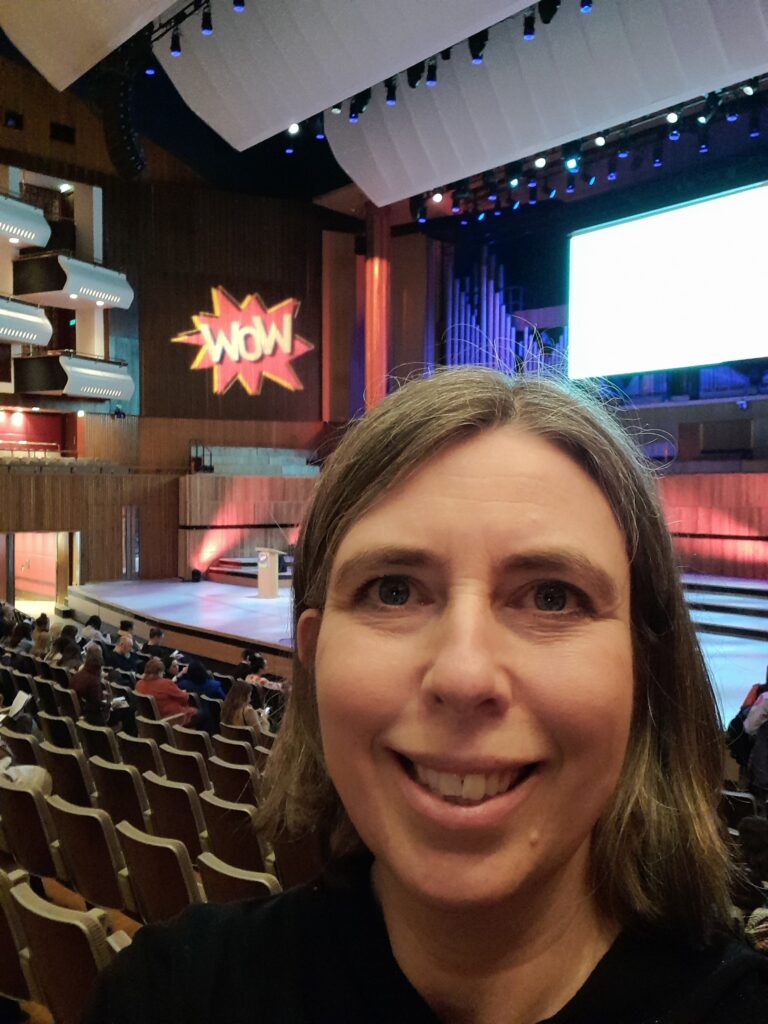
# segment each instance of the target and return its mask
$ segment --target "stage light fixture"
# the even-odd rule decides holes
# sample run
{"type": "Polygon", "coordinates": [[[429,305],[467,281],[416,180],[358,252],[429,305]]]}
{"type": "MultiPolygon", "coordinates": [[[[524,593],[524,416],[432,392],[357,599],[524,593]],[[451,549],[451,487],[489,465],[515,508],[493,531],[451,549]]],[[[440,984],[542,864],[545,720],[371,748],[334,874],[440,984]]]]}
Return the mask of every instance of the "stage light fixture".
{"type": "Polygon", "coordinates": [[[512,207],[512,211],[517,211],[520,207],[521,203],[519,199],[517,199],[513,202],[512,207]]]}
{"type": "Polygon", "coordinates": [[[595,173],[591,170],[584,169],[581,176],[584,183],[591,187],[596,183],[597,177],[595,173]]]}
{"type": "Polygon", "coordinates": [[[591,12],[593,8],[593,4],[592,0],[580,0],[580,7],[581,13],[587,14],[591,12]]]}
{"type": "Polygon", "coordinates": [[[438,189],[433,192],[431,198],[433,203],[437,204],[441,203],[443,199],[443,195],[442,191],[438,189]]]}
{"type": "Polygon", "coordinates": [[[555,198],[557,194],[557,188],[554,186],[552,186],[549,191],[548,196],[550,200],[555,198]]]}
{"type": "Polygon", "coordinates": [[[525,40],[530,41],[534,39],[536,30],[535,25],[535,14],[532,9],[525,14],[523,24],[523,36],[525,40]]]}
{"type": "Polygon", "coordinates": [[[341,103],[336,103],[330,108],[332,114],[336,115],[340,115],[343,111],[343,107],[341,103]]]}
{"type": "Polygon", "coordinates": [[[37,413],[41,411],[41,408],[37,406],[33,406],[31,411],[37,413]]]}
{"type": "Polygon", "coordinates": [[[602,149],[606,144],[606,136],[602,133],[600,133],[595,136],[594,141],[595,146],[602,149]]]}
{"type": "Polygon", "coordinates": [[[505,171],[505,176],[508,184],[511,189],[515,189],[519,187],[522,170],[520,162],[516,162],[507,165],[505,171]]]}
{"type": "Polygon", "coordinates": [[[386,96],[386,104],[392,106],[396,105],[397,101],[397,76],[391,76],[385,80],[386,96]]]}
{"type": "Polygon", "coordinates": [[[675,142],[680,140],[681,136],[681,132],[677,126],[673,126],[669,131],[667,136],[669,140],[675,142]]]}
{"type": "Polygon", "coordinates": [[[494,208],[494,216],[501,216],[502,212],[501,200],[497,197],[495,201],[494,208]]]}
{"type": "Polygon", "coordinates": [[[243,12],[245,8],[245,0],[233,0],[233,10],[237,12],[243,12]]]}
{"type": "Polygon", "coordinates": [[[324,123],[322,114],[317,114],[313,120],[313,132],[316,140],[321,141],[326,138],[324,130],[324,123]]]}
{"type": "Polygon", "coordinates": [[[65,182],[61,182],[58,187],[61,194],[69,194],[74,191],[74,187],[71,183],[65,182]]]}
{"type": "Polygon", "coordinates": [[[608,162],[607,176],[606,176],[608,181],[615,181],[617,178],[617,167],[616,156],[611,156],[608,162]]]}
{"type": "Polygon", "coordinates": [[[581,153],[582,145],[580,141],[567,144],[562,147],[562,153],[563,165],[568,172],[576,172],[579,168],[581,160],[581,153]]]}
{"type": "Polygon", "coordinates": [[[296,122],[292,122],[288,127],[287,131],[289,135],[293,136],[298,134],[300,131],[300,125],[296,122]]]}
{"type": "Polygon", "coordinates": [[[171,38],[170,53],[172,57],[180,57],[182,52],[181,47],[181,36],[179,26],[175,25],[172,31],[171,38]]]}
{"type": "Polygon", "coordinates": [[[482,222],[485,218],[486,214],[485,215],[485,211],[482,211],[477,214],[477,220],[478,222],[482,222]]]}
{"type": "Polygon", "coordinates": [[[576,178],[575,173],[571,172],[567,176],[566,183],[566,187],[565,192],[571,194],[575,192],[576,184],[576,178]]]}
{"type": "Polygon", "coordinates": [[[543,24],[549,24],[556,14],[560,6],[560,0],[541,0],[538,4],[538,15],[543,24]]]}
{"type": "Polygon", "coordinates": [[[210,0],[206,0],[202,8],[201,25],[201,34],[208,36],[213,33],[213,28],[211,8],[210,0]]]}
{"type": "Polygon", "coordinates": [[[465,216],[461,218],[460,223],[461,226],[466,226],[468,225],[468,221],[465,216]]]}
{"type": "Polygon", "coordinates": [[[352,113],[356,115],[354,120],[357,120],[359,116],[365,113],[371,98],[372,92],[370,87],[356,94],[350,103],[350,120],[352,120],[352,113]]]}
{"type": "Polygon", "coordinates": [[[530,177],[527,184],[529,189],[536,189],[538,186],[538,180],[534,177],[530,177]]]}
{"type": "Polygon", "coordinates": [[[154,66],[151,62],[151,56],[149,60],[145,66],[144,71],[145,75],[151,77],[156,74],[156,70],[154,66]]]}
{"type": "Polygon", "coordinates": [[[666,114],[666,121],[670,124],[676,124],[679,119],[679,115],[676,111],[672,110],[666,114]]]}
{"type": "Polygon", "coordinates": [[[758,81],[755,77],[742,85],[742,91],[746,96],[750,97],[754,95],[757,90],[758,86],[758,81]]]}
{"type": "Polygon", "coordinates": [[[16,237],[9,237],[8,240],[9,244],[14,245],[19,245],[20,243],[20,238],[16,237]]]}
{"type": "Polygon", "coordinates": [[[488,30],[484,29],[474,34],[468,38],[468,46],[473,64],[482,64],[485,49],[487,45],[489,36],[488,30]]]}
{"type": "Polygon", "coordinates": [[[348,119],[350,123],[355,123],[359,120],[359,116],[355,109],[350,108],[349,117],[348,119]]]}
{"type": "Polygon", "coordinates": [[[289,144],[285,146],[284,150],[284,154],[287,155],[293,155],[295,151],[294,147],[289,144]]]}
{"type": "Polygon", "coordinates": [[[461,204],[459,199],[455,192],[454,193],[452,199],[451,208],[451,212],[455,214],[461,212],[461,204]]]}
{"type": "Polygon", "coordinates": [[[731,105],[726,106],[725,118],[728,123],[734,123],[738,121],[740,115],[737,109],[731,105]]]}
{"type": "Polygon", "coordinates": [[[452,49],[451,47],[446,47],[448,48],[442,50],[440,54],[442,60],[446,61],[451,59],[451,55],[452,49]]]}
{"type": "Polygon", "coordinates": [[[625,159],[629,157],[630,153],[628,136],[625,132],[618,143],[617,155],[619,159],[625,159]]]}
{"type": "Polygon", "coordinates": [[[705,125],[709,123],[718,109],[722,101],[722,97],[714,92],[709,92],[706,97],[704,107],[697,116],[697,122],[701,125],[705,125]]]}
{"type": "Polygon", "coordinates": [[[709,151],[709,132],[707,126],[703,126],[699,133],[699,145],[698,150],[700,154],[707,154],[709,151]]]}
{"type": "Polygon", "coordinates": [[[760,127],[759,110],[753,110],[750,115],[749,128],[749,137],[753,139],[760,137],[761,132],[760,127]]]}
{"type": "Polygon", "coordinates": [[[418,207],[417,218],[417,222],[420,224],[425,224],[427,221],[426,205],[423,203],[418,207]]]}
{"type": "Polygon", "coordinates": [[[487,198],[489,202],[495,202],[497,197],[497,182],[493,171],[488,170],[483,173],[483,183],[487,192],[487,198]]]}
{"type": "Polygon", "coordinates": [[[661,168],[663,164],[663,146],[660,140],[654,147],[653,154],[653,168],[661,168]]]}
{"type": "Polygon", "coordinates": [[[424,61],[420,61],[408,68],[406,72],[406,76],[409,87],[413,89],[417,88],[419,86],[424,75],[426,66],[424,61]]]}
{"type": "Polygon", "coordinates": [[[528,200],[528,205],[533,206],[537,204],[538,200],[538,187],[534,187],[529,193],[528,200]]]}
{"type": "Polygon", "coordinates": [[[84,409],[79,409],[77,412],[77,417],[80,418],[84,418],[86,414],[84,409]]]}
{"type": "Polygon", "coordinates": [[[434,87],[437,83],[437,60],[435,56],[427,62],[426,81],[426,85],[429,87],[434,87]]]}
{"type": "Polygon", "coordinates": [[[543,156],[538,156],[534,161],[534,166],[538,169],[542,169],[546,166],[547,162],[546,158],[543,156]]]}

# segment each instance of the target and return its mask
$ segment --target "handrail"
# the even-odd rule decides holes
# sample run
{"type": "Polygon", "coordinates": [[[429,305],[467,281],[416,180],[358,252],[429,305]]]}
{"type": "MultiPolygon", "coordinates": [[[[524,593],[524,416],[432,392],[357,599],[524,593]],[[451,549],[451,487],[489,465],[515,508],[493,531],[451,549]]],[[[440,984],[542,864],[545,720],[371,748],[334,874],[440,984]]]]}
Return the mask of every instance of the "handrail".
{"type": "Polygon", "coordinates": [[[60,357],[58,356],[74,357],[85,360],[93,361],[102,364],[116,365],[126,367],[128,366],[128,361],[121,359],[100,357],[68,349],[63,350],[59,349],[45,349],[39,352],[35,352],[30,355],[18,357],[19,359],[46,358],[50,356],[60,357]]]}

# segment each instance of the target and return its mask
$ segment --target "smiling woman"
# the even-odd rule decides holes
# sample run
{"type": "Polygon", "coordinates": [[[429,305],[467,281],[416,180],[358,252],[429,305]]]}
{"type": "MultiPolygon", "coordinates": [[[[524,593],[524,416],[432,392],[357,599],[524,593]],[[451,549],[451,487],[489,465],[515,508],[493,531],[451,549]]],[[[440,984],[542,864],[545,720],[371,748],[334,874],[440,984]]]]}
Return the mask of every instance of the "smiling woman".
{"type": "Polygon", "coordinates": [[[723,765],[716,705],[680,589],[672,548],[649,473],[632,443],[598,402],[562,383],[461,368],[409,383],[354,425],[326,465],[299,540],[294,573],[297,658],[291,702],[267,770],[259,822],[266,838],[320,836],[330,862],[321,880],[266,902],[190,909],[169,929],[145,929],[104,978],[87,1021],[206,1021],[222,1016],[243,1024],[254,1015],[253,990],[261,1021],[501,1024],[644,1024],[747,1024],[768,1011],[768,967],[729,933],[728,860],[715,810],[723,765]],[[173,984],[162,985],[163,965],[173,963],[173,984]],[[253,966],[269,954],[269,972],[253,966]]]}

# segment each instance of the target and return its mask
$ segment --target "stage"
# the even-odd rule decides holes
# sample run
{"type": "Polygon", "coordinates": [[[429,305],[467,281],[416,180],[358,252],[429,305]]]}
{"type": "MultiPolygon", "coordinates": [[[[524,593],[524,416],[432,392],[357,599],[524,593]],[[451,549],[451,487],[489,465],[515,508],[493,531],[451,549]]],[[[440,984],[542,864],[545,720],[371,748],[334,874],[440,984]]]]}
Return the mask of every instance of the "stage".
{"type": "Polygon", "coordinates": [[[166,631],[166,644],[205,657],[236,664],[244,647],[257,646],[270,656],[270,667],[285,669],[292,650],[291,631],[291,596],[289,590],[272,599],[260,598],[256,590],[237,585],[204,581],[196,583],[173,580],[133,580],[92,583],[68,588],[69,606],[82,622],[95,613],[113,627],[123,618],[134,619],[136,636],[147,638],[151,626],[158,625],[166,631]]]}

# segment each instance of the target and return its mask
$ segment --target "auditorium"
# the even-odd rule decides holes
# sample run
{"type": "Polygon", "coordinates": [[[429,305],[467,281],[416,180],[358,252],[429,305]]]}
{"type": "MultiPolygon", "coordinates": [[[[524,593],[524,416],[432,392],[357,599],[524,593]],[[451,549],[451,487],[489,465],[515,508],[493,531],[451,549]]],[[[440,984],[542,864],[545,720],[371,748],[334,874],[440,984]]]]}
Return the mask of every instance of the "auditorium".
{"type": "Polygon", "coordinates": [[[33,0],[0,0],[0,1024],[159,1024],[168,1020],[310,1024],[752,1024],[768,1016],[768,0],[321,0],[33,0]]]}

